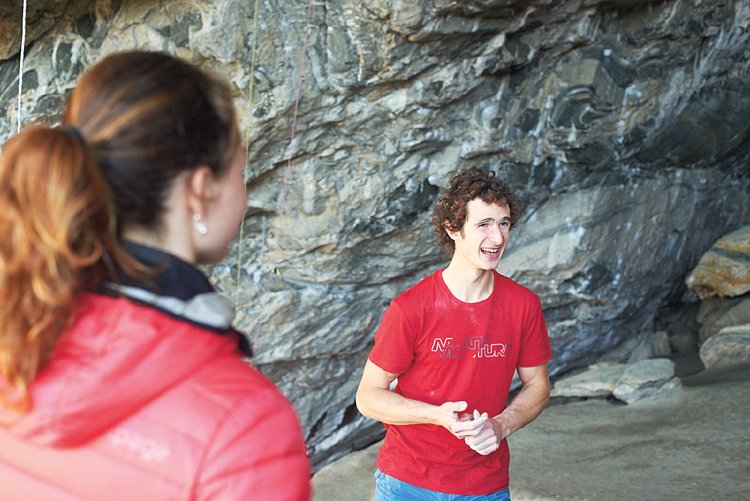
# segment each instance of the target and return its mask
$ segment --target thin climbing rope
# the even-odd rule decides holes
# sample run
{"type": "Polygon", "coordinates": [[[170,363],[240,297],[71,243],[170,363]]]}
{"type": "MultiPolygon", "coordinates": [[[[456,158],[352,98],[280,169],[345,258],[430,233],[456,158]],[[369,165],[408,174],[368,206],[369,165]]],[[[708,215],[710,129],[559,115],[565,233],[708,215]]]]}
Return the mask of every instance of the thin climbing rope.
{"type": "MultiPolygon", "coordinates": [[[[311,24],[312,0],[308,0],[303,47],[299,58],[297,79],[296,80],[295,101],[293,111],[290,139],[282,189],[277,202],[277,207],[280,212],[285,212],[285,198],[288,192],[292,161],[293,157],[293,147],[296,134],[298,120],[299,106],[301,98],[301,87],[305,66],[304,62],[308,47],[308,43],[311,24]]],[[[261,291],[261,295],[267,291],[273,278],[274,273],[279,274],[276,268],[267,273],[265,283],[261,291]]],[[[255,339],[259,336],[263,326],[263,321],[261,318],[255,331],[255,339]]]]}
{"type": "Polygon", "coordinates": [[[298,117],[299,105],[301,97],[301,84],[305,66],[304,59],[307,52],[309,35],[311,23],[312,0],[308,0],[305,32],[303,45],[303,49],[300,55],[298,66],[299,69],[297,77],[295,99],[288,152],[287,164],[285,169],[283,186],[278,201],[278,207],[282,213],[285,211],[285,199],[288,192],[293,152],[294,140],[296,136],[296,132],[298,117]]]}
{"type": "MultiPolygon", "coordinates": [[[[254,100],[254,86],[256,63],[257,48],[259,44],[259,40],[257,28],[258,16],[260,5],[260,0],[255,0],[253,16],[253,26],[252,31],[253,41],[253,45],[251,53],[251,61],[250,80],[248,94],[249,107],[252,109],[254,100]]],[[[238,306],[240,291],[242,263],[242,251],[244,240],[244,216],[241,224],[238,238],[237,269],[235,293],[235,307],[238,306]]],[[[250,140],[248,131],[248,135],[245,140],[246,160],[249,155],[249,148],[250,140]]]]}
{"type": "Polygon", "coordinates": [[[22,101],[22,95],[23,85],[22,80],[24,65],[26,34],[27,3],[27,0],[24,0],[22,8],[22,27],[20,51],[20,56],[18,80],[18,100],[17,123],[17,132],[20,132],[21,127],[22,101]]]}

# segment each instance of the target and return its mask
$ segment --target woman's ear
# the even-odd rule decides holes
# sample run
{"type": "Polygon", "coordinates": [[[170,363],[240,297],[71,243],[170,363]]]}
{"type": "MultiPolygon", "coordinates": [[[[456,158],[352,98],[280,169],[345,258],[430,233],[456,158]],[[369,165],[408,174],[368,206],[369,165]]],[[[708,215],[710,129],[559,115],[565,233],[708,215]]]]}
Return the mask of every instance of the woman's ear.
{"type": "Polygon", "coordinates": [[[214,180],[212,171],[208,166],[202,165],[190,172],[186,181],[186,203],[189,210],[192,214],[204,215],[208,203],[214,195],[214,180]]]}

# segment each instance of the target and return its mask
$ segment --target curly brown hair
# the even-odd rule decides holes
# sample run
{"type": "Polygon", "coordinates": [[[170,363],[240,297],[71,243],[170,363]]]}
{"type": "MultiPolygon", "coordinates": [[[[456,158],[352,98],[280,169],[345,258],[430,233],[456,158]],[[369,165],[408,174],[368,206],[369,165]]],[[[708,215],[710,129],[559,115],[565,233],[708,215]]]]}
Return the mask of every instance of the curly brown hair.
{"type": "Polygon", "coordinates": [[[473,167],[454,172],[450,179],[449,185],[445,187],[434,211],[432,220],[438,245],[450,255],[455,251],[455,244],[445,230],[455,231],[462,229],[465,223],[467,215],[467,204],[471,201],[478,198],[489,204],[507,204],[510,210],[511,228],[515,226],[520,217],[522,210],[522,203],[511,190],[506,183],[496,177],[494,171],[473,167]]]}

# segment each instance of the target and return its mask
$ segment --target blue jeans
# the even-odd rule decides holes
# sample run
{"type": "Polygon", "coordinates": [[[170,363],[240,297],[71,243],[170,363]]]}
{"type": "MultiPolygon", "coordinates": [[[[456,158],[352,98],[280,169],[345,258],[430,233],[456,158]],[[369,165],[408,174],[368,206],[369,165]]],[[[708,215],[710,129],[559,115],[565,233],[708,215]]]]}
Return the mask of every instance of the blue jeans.
{"type": "Polygon", "coordinates": [[[483,495],[467,495],[449,494],[421,488],[394,478],[376,469],[375,475],[376,483],[376,490],[375,501],[468,501],[472,500],[481,501],[510,501],[510,496],[509,489],[505,489],[491,494],[483,495]]]}

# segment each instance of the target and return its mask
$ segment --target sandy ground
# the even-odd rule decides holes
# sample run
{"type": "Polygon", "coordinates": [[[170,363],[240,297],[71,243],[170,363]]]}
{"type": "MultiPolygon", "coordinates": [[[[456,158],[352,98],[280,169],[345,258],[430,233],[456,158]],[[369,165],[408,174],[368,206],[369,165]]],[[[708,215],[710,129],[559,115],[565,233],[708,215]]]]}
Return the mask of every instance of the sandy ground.
{"type": "MultiPolygon", "coordinates": [[[[750,363],[726,368],[708,370],[682,379],[683,388],[643,403],[627,406],[600,400],[589,400],[550,406],[536,421],[510,438],[511,458],[511,495],[514,501],[558,499],[583,500],[683,500],[691,499],[750,500],[750,363]]],[[[351,454],[321,469],[313,478],[314,501],[368,501],[373,499],[374,487],[373,471],[379,443],[367,449],[351,454]]]]}

